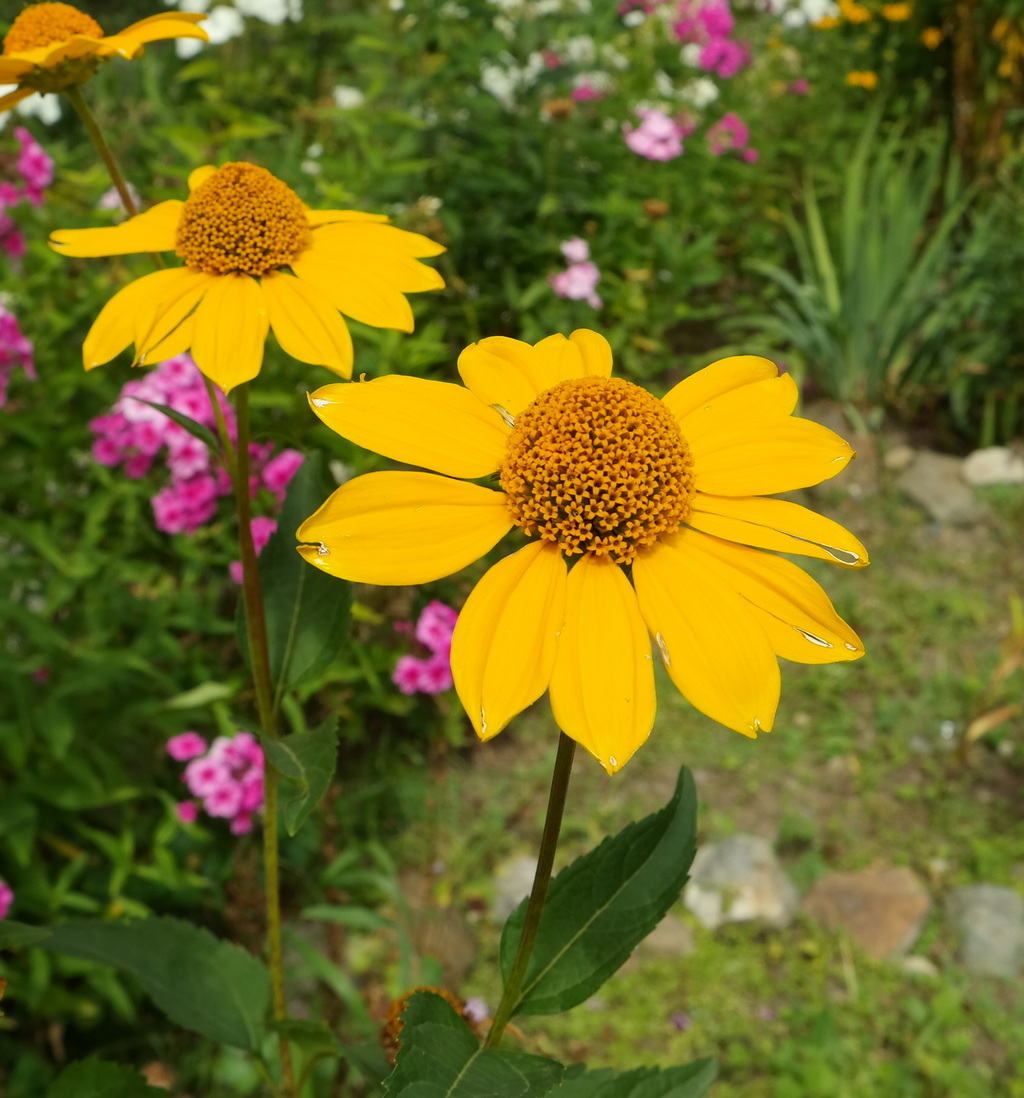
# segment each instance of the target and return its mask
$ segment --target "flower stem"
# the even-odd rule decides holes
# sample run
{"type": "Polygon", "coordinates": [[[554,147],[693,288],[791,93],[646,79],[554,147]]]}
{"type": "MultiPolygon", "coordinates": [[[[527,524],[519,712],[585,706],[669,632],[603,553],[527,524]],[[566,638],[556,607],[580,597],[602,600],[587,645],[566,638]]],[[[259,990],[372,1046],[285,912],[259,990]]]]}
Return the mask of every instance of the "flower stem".
{"type": "Polygon", "coordinates": [[[516,954],[489,1032],[484,1042],[484,1047],[496,1047],[518,1004],[524,979],[538,930],[549,883],[566,801],[566,795],[576,746],[576,742],[561,732],[552,776],[546,816],[538,856],[538,863],[516,954]]]}
{"type": "Polygon", "coordinates": [[[100,155],[117,190],[125,210],[129,216],[136,216],[139,211],[125,180],[91,110],[85,100],[78,85],[71,84],[63,90],[82,122],[89,137],[100,155]]]}
{"type": "MultiPolygon", "coordinates": [[[[265,736],[274,739],[278,737],[273,705],[273,694],[262,590],[251,530],[248,385],[241,385],[235,390],[236,442],[231,469],[237,518],[247,639],[260,724],[265,736]]],[[[278,835],[278,775],[272,764],[265,768],[263,827],[268,962],[271,975],[273,1013],[276,1020],[287,1016],[284,984],[281,927],[278,835]]],[[[281,1034],[279,1044],[285,1098],[294,1098],[296,1093],[290,1046],[286,1037],[281,1034]]]]}

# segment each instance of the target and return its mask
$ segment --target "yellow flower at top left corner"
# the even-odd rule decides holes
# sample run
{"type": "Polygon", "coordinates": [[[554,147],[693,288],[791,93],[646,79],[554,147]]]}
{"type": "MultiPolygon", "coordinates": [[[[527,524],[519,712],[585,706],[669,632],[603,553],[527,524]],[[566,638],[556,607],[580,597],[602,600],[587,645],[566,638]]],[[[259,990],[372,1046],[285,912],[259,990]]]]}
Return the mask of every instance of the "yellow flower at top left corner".
{"type": "Polygon", "coordinates": [[[284,352],[299,361],[324,366],[345,378],[352,376],[352,340],[342,314],[370,326],[412,332],[415,322],[405,294],[444,288],[440,273],[417,260],[446,251],[429,238],[390,225],[386,216],[350,210],[311,210],[287,185],[261,166],[240,162],[192,171],[187,200],[167,200],[115,227],[54,231],[49,244],[56,252],[76,258],[174,250],[186,265],[150,273],[124,287],[103,307],[83,343],[83,364],[88,370],[107,362],[134,343],[136,365],[155,364],[189,350],[201,371],[226,392],[260,373],[268,330],[272,330],[284,352]]]}
{"type": "Polygon", "coordinates": [[[94,73],[99,62],[117,55],[132,60],[141,55],[147,42],[184,37],[208,40],[206,32],[195,24],[205,20],[206,15],[187,12],[164,12],[138,21],[117,34],[106,36],[97,21],[72,5],[58,2],[44,2],[29,5],[15,18],[3,41],[3,50],[0,56],[0,84],[17,84],[16,88],[0,98],[0,111],[8,110],[21,100],[37,92],[55,92],[86,82],[94,73]]]}

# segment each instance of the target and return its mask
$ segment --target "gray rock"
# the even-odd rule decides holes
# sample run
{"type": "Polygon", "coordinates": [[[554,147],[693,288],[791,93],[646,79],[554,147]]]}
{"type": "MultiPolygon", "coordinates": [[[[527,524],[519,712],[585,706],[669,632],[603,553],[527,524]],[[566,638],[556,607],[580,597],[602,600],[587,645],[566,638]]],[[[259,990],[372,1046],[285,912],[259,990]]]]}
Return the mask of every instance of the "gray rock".
{"type": "Polygon", "coordinates": [[[911,870],[904,867],[880,867],[852,873],[830,873],[818,879],[804,900],[803,908],[808,915],[830,929],[846,931],[854,942],[869,955],[878,959],[899,957],[906,953],[917,940],[931,905],[927,891],[911,870]]]}
{"type": "Polygon", "coordinates": [[[976,450],[962,460],[962,474],[965,481],[972,485],[1024,485],[1024,457],[1007,447],[994,446],[976,450]]]}
{"type": "Polygon", "coordinates": [[[915,460],[916,452],[912,447],[906,444],[898,444],[886,450],[883,460],[885,468],[893,472],[900,472],[908,468],[915,460]]]}
{"type": "Polygon", "coordinates": [[[961,940],[958,959],[971,973],[1012,978],[1024,971],[1024,900],[1014,889],[988,884],[975,884],[954,889],[949,896],[947,908],[951,921],[961,940]]]}
{"type": "Polygon", "coordinates": [[[527,897],[531,891],[537,867],[537,858],[529,855],[520,855],[504,863],[497,869],[495,879],[496,890],[491,907],[491,917],[497,924],[503,924],[523,899],[527,897]]]}
{"type": "Polygon", "coordinates": [[[697,949],[693,929],[677,915],[669,913],[638,946],[637,953],[644,959],[667,959],[683,957],[693,953],[697,949]]]}
{"type": "Polygon", "coordinates": [[[795,914],[799,900],[795,887],[780,866],[768,840],[748,834],[739,834],[727,840],[700,848],[694,861],[690,880],[684,891],[684,904],[709,930],[730,922],[757,921],[778,928],[786,926],[795,914]]]}
{"type": "Polygon", "coordinates": [[[958,458],[925,450],[917,451],[914,461],[899,475],[897,482],[900,489],[923,508],[938,523],[955,526],[973,526],[986,516],[987,510],[974,496],[962,475],[962,462],[958,458]]]}

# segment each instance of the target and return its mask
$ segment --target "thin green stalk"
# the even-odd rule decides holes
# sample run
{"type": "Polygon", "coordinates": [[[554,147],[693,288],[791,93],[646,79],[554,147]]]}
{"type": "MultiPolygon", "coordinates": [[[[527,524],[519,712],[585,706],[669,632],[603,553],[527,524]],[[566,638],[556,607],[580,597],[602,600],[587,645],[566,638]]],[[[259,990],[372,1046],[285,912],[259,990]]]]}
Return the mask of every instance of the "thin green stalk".
{"type": "Polygon", "coordinates": [[[546,816],[538,856],[538,864],[525,916],[522,932],[515,957],[490,1029],[483,1047],[496,1047],[518,1004],[524,979],[537,934],[546,897],[563,816],[576,743],[561,732],[552,776],[546,816]]]}
{"type": "MultiPolygon", "coordinates": [[[[251,532],[248,385],[241,385],[235,390],[236,438],[232,476],[237,517],[247,638],[260,723],[265,736],[276,739],[278,735],[273,708],[273,693],[261,582],[251,532]]],[[[284,1019],[287,1013],[284,985],[280,901],[278,803],[278,776],[273,766],[267,766],[264,778],[264,819],[263,828],[268,960],[271,976],[273,1013],[276,1019],[284,1019]]],[[[295,1088],[290,1046],[286,1037],[281,1034],[279,1041],[285,1097],[294,1098],[295,1088]]]]}
{"type": "Polygon", "coordinates": [[[70,85],[63,90],[82,122],[90,139],[99,153],[118,192],[125,210],[129,216],[136,216],[139,211],[125,180],[107,143],[93,115],[84,98],[78,85],[70,85]]]}

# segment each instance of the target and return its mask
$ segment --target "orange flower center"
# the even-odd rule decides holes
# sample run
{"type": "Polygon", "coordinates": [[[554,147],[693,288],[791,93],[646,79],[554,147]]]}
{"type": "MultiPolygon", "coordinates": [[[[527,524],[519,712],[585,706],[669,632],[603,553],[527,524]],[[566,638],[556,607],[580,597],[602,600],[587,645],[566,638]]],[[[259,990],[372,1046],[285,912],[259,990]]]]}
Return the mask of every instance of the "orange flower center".
{"type": "Polygon", "coordinates": [[[189,266],[216,275],[239,272],[259,276],[290,264],[310,245],[311,233],[304,205],[293,190],[265,169],[246,163],[228,163],[196,188],[185,202],[177,230],[176,250],[189,266]]]}
{"type": "Polygon", "coordinates": [[[68,4],[53,2],[32,4],[23,10],[14,21],[3,42],[3,55],[23,52],[65,41],[75,35],[83,35],[93,38],[103,38],[103,30],[94,19],[68,4]]]}
{"type": "Polygon", "coordinates": [[[610,556],[615,563],[630,564],[639,548],[653,544],[661,534],[674,531],[688,516],[694,491],[693,459],[673,415],[662,402],[638,386],[621,379],[588,377],[566,381],[544,392],[516,419],[500,472],[500,485],[507,494],[515,522],[527,533],[556,543],[567,556],[586,552],[610,556]]]}

